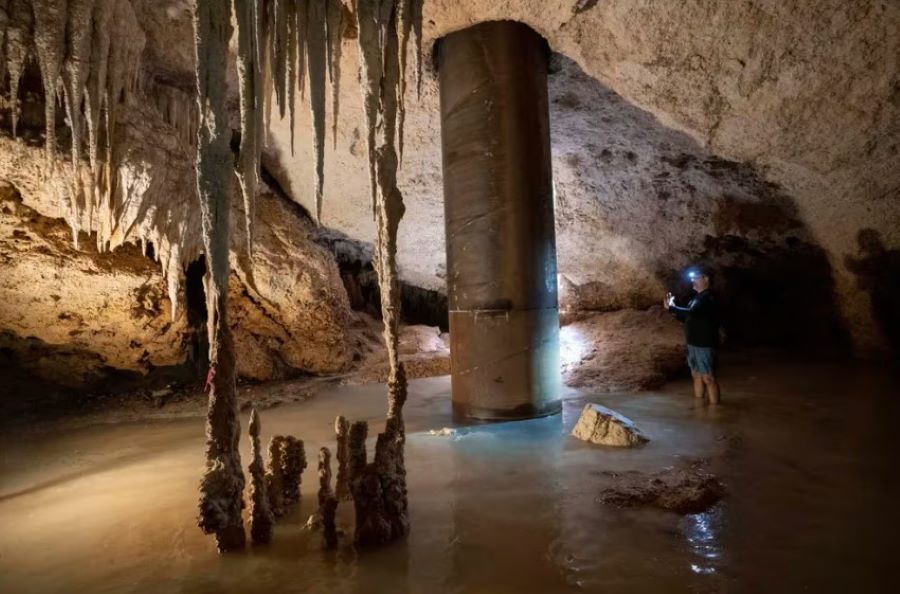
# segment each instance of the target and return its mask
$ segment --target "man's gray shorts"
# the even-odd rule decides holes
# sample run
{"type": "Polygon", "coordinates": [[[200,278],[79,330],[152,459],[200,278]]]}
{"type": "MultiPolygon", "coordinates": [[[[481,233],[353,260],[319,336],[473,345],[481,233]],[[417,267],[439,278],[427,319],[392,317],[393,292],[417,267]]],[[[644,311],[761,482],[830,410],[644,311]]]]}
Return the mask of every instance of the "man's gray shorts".
{"type": "Polygon", "coordinates": [[[700,347],[687,345],[687,362],[692,372],[703,374],[714,374],[716,365],[716,349],[711,347],[700,347]]]}

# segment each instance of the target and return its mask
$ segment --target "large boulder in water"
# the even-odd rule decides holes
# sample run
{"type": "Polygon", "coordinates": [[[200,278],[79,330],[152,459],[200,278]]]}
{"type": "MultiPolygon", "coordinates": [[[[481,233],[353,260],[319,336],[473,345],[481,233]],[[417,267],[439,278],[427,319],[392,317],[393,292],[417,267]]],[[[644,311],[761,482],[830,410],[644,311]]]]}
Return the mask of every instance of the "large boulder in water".
{"type": "Polygon", "coordinates": [[[571,435],[582,440],[595,444],[622,447],[632,447],[650,441],[634,424],[631,420],[616,412],[601,405],[593,403],[587,403],[584,408],[578,421],[572,431],[571,435]]]}

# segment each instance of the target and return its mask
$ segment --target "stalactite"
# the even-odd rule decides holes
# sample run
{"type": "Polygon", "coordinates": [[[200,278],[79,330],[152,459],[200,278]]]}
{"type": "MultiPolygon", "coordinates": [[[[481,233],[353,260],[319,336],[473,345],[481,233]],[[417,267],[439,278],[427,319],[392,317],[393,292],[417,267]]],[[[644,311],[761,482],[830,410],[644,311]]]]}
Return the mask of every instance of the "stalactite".
{"type": "Polygon", "coordinates": [[[328,71],[332,94],[332,125],[333,149],[337,148],[337,134],[340,103],[340,89],[342,46],[344,24],[343,19],[343,5],[341,0],[327,0],[328,64],[328,71]]]}
{"type": "Polygon", "coordinates": [[[318,492],[319,516],[322,526],[326,549],[334,549],[337,545],[337,535],[335,518],[338,501],[332,490],[331,483],[332,474],[330,465],[331,455],[328,447],[322,447],[319,452],[318,465],[319,490],[318,492]]]}
{"type": "Polygon", "coordinates": [[[18,115],[17,101],[19,92],[19,84],[23,73],[26,60],[29,54],[33,37],[34,17],[29,0],[10,0],[9,9],[9,20],[6,33],[6,69],[9,73],[10,83],[10,103],[12,132],[14,139],[17,135],[18,115]]]}
{"type": "Polygon", "coordinates": [[[423,10],[424,0],[412,0],[411,13],[413,28],[416,38],[416,47],[415,51],[416,61],[416,80],[417,98],[421,98],[421,86],[423,66],[423,10]]]}
{"type": "Polygon", "coordinates": [[[309,8],[306,40],[308,61],[307,68],[310,90],[310,101],[313,124],[313,145],[316,159],[315,168],[315,184],[316,221],[321,223],[324,177],[325,117],[326,100],[325,95],[327,61],[326,57],[327,49],[326,11],[325,0],[314,0],[308,3],[309,8]]]}
{"type": "Polygon", "coordinates": [[[398,6],[398,12],[397,25],[399,37],[398,52],[399,72],[399,88],[397,96],[398,104],[398,117],[397,128],[398,144],[397,142],[399,159],[402,163],[404,148],[405,97],[406,87],[406,81],[407,53],[409,37],[412,29],[412,4],[414,0],[397,0],[398,6]]]}
{"type": "Polygon", "coordinates": [[[9,0],[0,0],[0,80],[4,80],[6,73],[6,31],[9,21],[9,0]]]}
{"type": "Polygon", "coordinates": [[[287,5],[290,0],[274,0],[274,28],[272,38],[272,50],[274,73],[274,90],[280,117],[283,119],[285,115],[286,101],[287,69],[287,35],[288,31],[287,18],[287,5]]]}
{"type": "Polygon", "coordinates": [[[242,135],[237,170],[243,196],[248,255],[252,258],[253,235],[253,223],[255,216],[255,203],[259,180],[259,166],[261,151],[259,125],[263,106],[258,102],[261,97],[261,78],[256,57],[258,53],[259,33],[257,29],[256,4],[255,0],[234,0],[233,5],[235,18],[238,28],[238,56],[237,63],[239,82],[242,135]]]}
{"type": "Polygon", "coordinates": [[[291,154],[294,155],[295,141],[295,104],[297,71],[297,48],[299,32],[297,25],[297,0],[289,0],[286,6],[287,30],[286,34],[287,54],[287,71],[286,75],[287,97],[287,104],[289,116],[291,154]]]}
{"type": "Polygon", "coordinates": [[[284,436],[282,443],[282,456],[283,497],[286,507],[300,502],[302,474],[307,466],[307,461],[303,441],[291,436],[284,436]]]}
{"type": "Polygon", "coordinates": [[[269,498],[270,508],[276,517],[280,517],[285,514],[284,491],[283,463],[282,458],[283,448],[282,443],[284,439],[283,436],[273,436],[268,445],[268,458],[266,470],[266,479],[267,491],[269,498]]]}
{"type": "Polygon", "coordinates": [[[251,461],[249,468],[251,478],[250,501],[250,513],[251,538],[254,544],[266,544],[271,542],[274,522],[274,516],[269,504],[264,464],[261,451],[260,438],[261,425],[257,411],[254,407],[251,412],[249,427],[249,434],[251,438],[251,461]]]}
{"type": "Polygon", "coordinates": [[[380,89],[383,65],[382,50],[380,38],[378,2],[371,0],[357,0],[356,10],[361,73],[360,82],[362,87],[364,108],[366,121],[368,163],[372,210],[375,214],[377,185],[375,174],[376,133],[380,106],[380,89]]]}
{"type": "Polygon", "coordinates": [[[258,0],[257,6],[260,29],[260,47],[261,69],[264,89],[263,96],[264,129],[269,129],[271,121],[272,90],[274,85],[274,58],[272,45],[275,27],[275,11],[274,0],[258,0]]]}
{"type": "Polygon", "coordinates": [[[381,291],[385,341],[390,365],[388,388],[388,411],[385,429],[377,438],[374,460],[360,473],[353,474],[352,489],[357,516],[355,540],[359,546],[377,546],[402,537],[409,531],[404,455],[405,433],[402,411],[406,398],[406,376],[398,355],[399,294],[396,276],[396,247],[398,224],[404,213],[403,199],[396,182],[398,162],[395,144],[401,71],[399,56],[400,50],[398,6],[396,2],[380,3],[376,0],[357,0],[358,38],[362,62],[364,102],[369,126],[369,156],[375,202],[374,206],[377,234],[377,272],[381,291]],[[382,124],[376,127],[379,116],[382,124]]]}
{"type": "Polygon", "coordinates": [[[219,550],[225,551],[244,548],[245,538],[242,517],[244,480],[238,448],[240,432],[236,403],[234,346],[228,320],[229,230],[232,177],[232,160],[226,103],[226,70],[228,46],[232,30],[229,4],[215,0],[197,0],[193,15],[195,38],[199,115],[197,162],[197,181],[202,213],[202,234],[209,271],[206,284],[208,305],[211,377],[206,429],[207,443],[206,453],[207,467],[201,486],[199,525],[205,533],[215,533],[219,550]]]}
{"type": "Polygon", "coordinates": [[[336,444],[336,456],[338,464],[335,489],[335,495],[340,500],[346,500],[350,499],[350,460],[349,439],[350,423],[342,416],[338,416],[335,421],[336,444]]]}
{"type": "MultiPolygon", "coordinates": [[[[110,41],[109,26],[112,10],[111,0],[97,0],[94,6],[93,15],[93,42],[91,46],[90,69],[87,82],[87,99],[85,103],[86,118],[88,123],[88,139],[89,147],[88,152],[95,188],[99,188],[99,140],[101,117],[101,112],[107,106],[106,87],[110,41]]],[[[95,194],[94,201],[99,198],[95,194]]],[[[98,243],[100,238],[98,232],[98,243]]]]}
{"type": "Polygon", "coordinates": [[[308,30],[309,14],[308,0],[296,0],[297,26],[298,37],[297,46],[298,59],[297,78],[297,85],[300,95],[301,101],[305,100],[307,49],[306,39],[308,30]]]}
{"type": "Polygon", "coordinates": [[[34,13],[34,43],[45,94],[45,149],[47,164],[53,165],[56,148],[56,102],[61,65],[64,55],[68,0],[31,0],[34,13]]]}

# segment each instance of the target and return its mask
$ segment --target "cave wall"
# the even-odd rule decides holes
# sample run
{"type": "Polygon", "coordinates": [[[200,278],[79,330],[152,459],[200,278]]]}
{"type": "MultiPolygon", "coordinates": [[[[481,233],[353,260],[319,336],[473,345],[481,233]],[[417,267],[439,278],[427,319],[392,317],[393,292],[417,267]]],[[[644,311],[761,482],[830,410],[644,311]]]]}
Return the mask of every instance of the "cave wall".
{"type": "MultiPolygon", "coordinates": [[[[513,19],[525,22],[547,38],[553,50],[564,57],[550,84],[560,270],[573,307],[606,309],[655,303],[666,290],[675,269],[699,258],[711,258],[731,288],[759,294],[758,282],[741,276],[755,276],[780,254],[803,253],[786,271],[776,271],[766,282],[776,294],[784,285],[809,283],[814,309],[825,312],[833,341],[850,340],[857,354],[884,354],[892,331],[873,312],[872,292],[846,261],[866,257],[857,236],[865,229],[875,234],[888,253],[900,247],[900,169],[896,166],[900,141],[898,74],[900,6],[874,0],[734,3],[707,1],[664,3],[642,1],[434,0],[425,4],[425,49],[446,33],[489,19],[513,19]]],[[[408,210],[400,229],[399,263],[402,278],[413,285],[442,291],[445,271],[437,83],[429,71],[418,101],[412,88],[407,91],[407,149],[399,176],[408,210]]],[[[336,147],[327,147],[324,223],[358,239],[370,242],[375,233],[368,212],[361,106],[356,85],[344,84],[336,147]]],[[[291,156],[287,124],[274,120],[265,161],[293,199],[311,205],[312,155],[308,142],[299,142],[291,156]]],[[[355,53],[344,52],[342,72],[356,72],[355,53]]],[[[309,129],[308,108],[298,105],[299,129],[309,129]]],[[[804,313],[803,300],[791,295],[790,313],[804,313]]],[[[780,316],[785,309],[764,304],[762,309],[780,316]]],[[[777,342],[795,343],[795,337],[780,337],[777,342]]],[[[735,308],[753,316],[744,304],[735,308]]]]}
{"type": "MultiPolygon", "coordinates": [[[[483,20],[506,18],[524,21],[547,38],[555,54],[549,81],[562,306],[572,310],[611,310],[655,305],[667,289],[681,290],[679,268],[698,260],[712,264],[727,310],[728,333],[739,342],[798,345],[851,342],[859,354],[883,353],[896,339],[897,264],[900,242],[898,143],[898,5],[868,0],[730,3],[706,1],[661,4],[647,1],[428,0],[425,5],[425,50],[444,34],[483,20]]],[[[296,149],[290,150],[290,128],[274,114],[263,161],[280,196],[261,201],[261,261],[250,264],[242,254],[243,228],[234,227],[233,285],[246,377],[265,379],[298,369],[329,374],[346,368],[360,354],[353,316],[336,261],[306,217],[278,202],[286,197],[311,210],[315,206],[309,108],[298,99],[296,149]]],[[[151,243],[166,296],[176,305],[183,299],[183,270],[200,255],[193,163],[193,57],[189,2],[181,0],[130,0],[146,38],[134,100],[118,113],[117,144],[125,149],[117,165],[116,221],[107,222],[105,251],[151,243]]],[[[399,237],[400,276],[409,288],[441,292],[444,288],[444,249],[439,116],[436,81],[428,64],[420,98],[411,84],[407,91],[406,146],[399,180],[407,206],[399,237]]],[[[374,241],[356,51],[343,51],[341,105],[336,138],[326,143],[324,225],[363,245],[374,241]]],[[[45,217],[71,219],[68,164],[48,172],[40,159],[43,109],[33,63],[23,82],[23,143],[0,137],[0,180],[13,184],[25,205],[45,217]]],[[[84,211],[78,227],[95,233],[103,223],[84,211]]],[[[233,126],[237,128],[236,80],[230,80],[233,126]]],[[[61,109],[56,109],[62,150],[67,142],[61,109]]],[[[429,302],[435,294],[411,292],[410,303],[429,302]]],[[[7,109],[0,109],[0,130],[8,127],[7,109]]],[[[418,304],[429,317],[429,303],[418,304]]]]}

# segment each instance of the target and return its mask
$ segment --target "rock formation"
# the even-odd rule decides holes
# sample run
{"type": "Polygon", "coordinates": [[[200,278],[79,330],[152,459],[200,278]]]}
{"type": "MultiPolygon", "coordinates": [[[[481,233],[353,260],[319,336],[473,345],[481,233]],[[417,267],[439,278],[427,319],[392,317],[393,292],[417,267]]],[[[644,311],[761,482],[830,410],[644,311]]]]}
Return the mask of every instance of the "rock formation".
{"type": "Polygon", "coordinates": [[[336,457],[338,464],[335,487],[335,495],[338,500],[347,500],[351,499],[350,486],[350,456],[349,441],[350,423],[342,416],[338,416],[335,421],[336,445],[336,457]]]}
{"type": "Polygon", "coordinates": [[[704,512],[721,500],[725,493],[725,486],[716,476],[708,471],[708,460],[692,460],[649,474],[634,471],[620,474],[604,473],[612,477],[614,484],[602,490],[598,500],[604,503],[621,507],[649,506],[681,514],[694,514],[704,512]]]}
{"type": "Polygon", "coordinates": [[[578,421],[572,430],[571,435],[577,438],[594,444],[621,447],[633,447],[642,444],[650,440],[636,427],[633,421],[614,411],[596,403],[587,403],[583,409],[578,421]]]}
{"type": "Polygon", "coordinates": [[[251,414],[248,432],[251,439],[251,462],[248,469],[251,476],[250,499],[250,530],[252,542],[256,544],[266,544],[271,542],[273,525],[275,519],[270,504],[267,486],[265,467],[262,455],[260,440],[261,425],[257,411],[253,407],[251,414]]]}
{"type": "Polygon", "coordinates": [[[318,502],[319,508],[318,513],[322,526],[324,542],[327,549],[334,549],[337,545],[337,533],[335,521],[338,500],[331,486],[332,473],[331,468],[331,453],[327,447],[322,447],[319,452],[318,465],[318,475],[319,481],[318,502]]]}
{"type": "Polygon", "coordinates": [[[293,436],[284,436],[281,441],[281,468],[283,501],[285,506],[290,506],[299,502],[301,494],[302,473],[307,468],[307,463],[303,441],[293,436]]]}
{"type": "Polygon", "coordinates": [[[276,435],[271,438],[268,445],[268,452],[265,477],[266,481],[267,491],[270,503],[270,508],[275,517],[281,517],[286,513],[286,509],[284,497],[284,477],[283,446],[284,436],[276,435]]]}
{"type": "Polygon", "coordinates": [[[659,306],[643,311],[629,309],[604,313],[585,313],[574,315],[560,330],[560,347],[563,381],[571,387],[598,389],[606,391],[634,391],[658,388],[667,380],[685,369],[685,352],[683,327],[659,306]]]}
{"type": "Polygon", "coordinates": [[[242,516],[244,480],[238,447],[240,428],[237,413],[235,386],[236,377],[234,343],[228,320],[229,226],[233,172],[225,105],[227,47],[232,31],[229,6],[214,0],[198,0],[194,14],[197,60],[198,105],[200,112],[197,153],[197,180],[202,216],[202,236],[210,271],[205,280],[207,300],[210,368],[207,382],[209,397],[206,429],[207,441],[207,470],[201,485],[199,526],[206,533],[214,533],[220,552],[244,548],[245,538],[242,516]]]}

